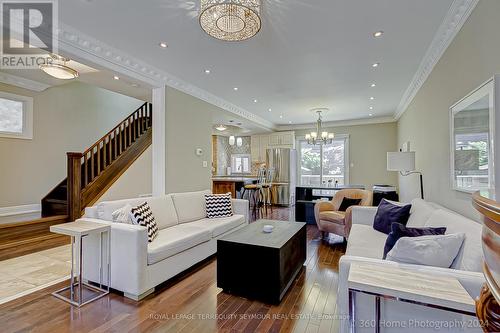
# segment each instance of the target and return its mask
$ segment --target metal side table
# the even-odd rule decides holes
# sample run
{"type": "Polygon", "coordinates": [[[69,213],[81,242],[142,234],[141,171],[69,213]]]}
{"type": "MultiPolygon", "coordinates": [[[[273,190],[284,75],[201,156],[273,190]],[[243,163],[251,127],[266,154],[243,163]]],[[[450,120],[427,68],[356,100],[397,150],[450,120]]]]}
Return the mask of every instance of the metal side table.
{"type": "Polygon", "coordinates": [[[381,299],[400,301],[443,310],[475,317],[475,302],[456,278],[444,276],[433,275],[415,270],[364,263],[351,263],[348,280],[349,304],[349,316],[350,332],[354,333],[356,329],[356,293],[371,295],[375,297],[375,312],[374,329],[375,333],[380,333],[381,299]]]}
{"type": "Polygon", "coordinates": [[[91,222],[76,222],[66,223],[50,226],[50,232],[66,235],[71,237],[71,257],[72,259],[70,285],[52,293],[52,295],[73,305],[80,307],[106,295],[109,294],[111,280],[110,271],[111,263],[110,252],[110,226],[106,224],[91,222]],[[84,282],[83,277],[83,248],[82,246],[83,238],[95,233],[99,238],[99,287],[84,282]],[[106,289],[103,288],[103,234],[107,235],[106,249],[107,261],[107,280],[104,285],[106,289]]]}

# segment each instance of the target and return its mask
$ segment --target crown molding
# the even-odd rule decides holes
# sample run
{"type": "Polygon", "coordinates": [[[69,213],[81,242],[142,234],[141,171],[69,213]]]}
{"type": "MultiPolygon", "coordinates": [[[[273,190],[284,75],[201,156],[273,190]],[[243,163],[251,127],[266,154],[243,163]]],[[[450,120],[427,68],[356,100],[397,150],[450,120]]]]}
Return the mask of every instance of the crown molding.
{"type": "MultiPolygon", "coordinates": [[[[386,116],[384,117],[378,117],[349,120],[335,121],[323,122],[322,125],[323,128],[328,128],[348,126],[365,125],[376,124],[397,122],[395,118],[391,116],[386,116]]],[[[280,131],[295,130],[310,129],[316,127],[316,122],[310,123],[291,125],[277,125],[276,130],[280,131]]]]}
{"type": "Polygon", "coordinates": [[[398,120],[406,110],[411,102],[425,82],[437,63],[462,27],[480,0],[454,0],[435,36],[410,84],[403,95],[394,115],[394,119],[398,120]]]}
{"type": "Polygon", "coordinates": [[[174,88],[243,118],[251,121],[266,129],[274,129],[275,125],[271,122],[252,113],[240,107],[201,88],[187,82],[169,73],[148,64],[122,51],[112,47],[61,22],[58,29],[59,50],[64,54],[69,53],[74,57],[78,57],[85,60],[90,61],[98,65],[146,83],[152,87],[158,87],[164,85],[174,88]]]}
{"type": "Polygon", "coordinates": [[[37,92],[41,92],[52,86],[47,84],[32,80],[21,77],[4,72],[0,72],[0,82],[6,84],[26,89],[37,92]]]}

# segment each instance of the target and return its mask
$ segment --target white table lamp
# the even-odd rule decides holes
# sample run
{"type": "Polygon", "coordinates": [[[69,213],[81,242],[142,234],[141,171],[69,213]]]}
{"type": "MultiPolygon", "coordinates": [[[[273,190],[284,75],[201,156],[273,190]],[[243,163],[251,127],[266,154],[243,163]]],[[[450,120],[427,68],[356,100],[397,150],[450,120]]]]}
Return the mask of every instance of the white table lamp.
{"type": "Polygon", "coordinates": [[[424,199],[423,184],[423,177],[421,172],[415,171],[415,152],[387,152],[387,171],[398,171],[403,176],[407,176],[416,173],[420,175],[420,182],[421,198],[424,199]]]}

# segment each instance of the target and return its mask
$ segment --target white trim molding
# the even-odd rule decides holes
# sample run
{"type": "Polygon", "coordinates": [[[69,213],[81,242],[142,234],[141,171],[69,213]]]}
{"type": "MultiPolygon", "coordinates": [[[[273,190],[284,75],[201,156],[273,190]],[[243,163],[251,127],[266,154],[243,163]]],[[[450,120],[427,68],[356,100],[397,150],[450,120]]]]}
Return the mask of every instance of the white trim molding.
{"type": "Polygon", "coordinates": [[[163,84],[163,86],[152,89],[153,121],[152,155],[152,194],[156,196],[166,195],[166,185],[165,181],[166,167],[166,118],[166,88],[163,84]]]}
{"type": "Polygon", "coordinates": [[[29,204],[27,205],[14,206],[6,207],[0,207],[0,217],[15,216],[15,215],[28,214],[36,213],[41,212],[41,204],[29,204]]]}
{"type": "Polygon", "coordinates": [[[142,61],[108,45],[65,24],[60,23],[58,35],[60,51],[65,55],[70,54],[73,58],[77,57],[94,63],[105,68],[107,68],[149,84],[152,88],[164,85],[174,88],[223,109],[260,125],[268,129],[275,129],[273,123],[205,90],[183,80],[169,73],[152,66],[142,61]]]}
{"type": "Polygon", "coordinates": [[[394,118],[398,120],[408,107],[411,102],[425,82],[437,63],[462,27],[480,0],[454,0],[447,13],[443,22],[439,28],[417,71],[405,92],[395,112],[394,118]]]}
{"type": "MultiPolygon", "coordinates": [[[[337,121],[323,122],[322,125],[325,128],[330,128],[346,126],[364,125],[375,124],[387,123],[396,122],[396,119],[391,116],[387,116],[385,117],[379,117],[367,118],[351,120],[345,120],[337,121]]],[[[297,130],[306,129],[310,129],[316,126],[316,123],[305,123],[307,124],[284,125],[277,125],[276,130],[280,131],[297,130]]]]}
{"type": "Polygon", "coordinates": [[[3,83],[14,86],[26,89],[37,92],[41,92],[52,86],[47,84],[35,81],[14,75],[4,72],[0,72],[0,82],[3,83]]]}

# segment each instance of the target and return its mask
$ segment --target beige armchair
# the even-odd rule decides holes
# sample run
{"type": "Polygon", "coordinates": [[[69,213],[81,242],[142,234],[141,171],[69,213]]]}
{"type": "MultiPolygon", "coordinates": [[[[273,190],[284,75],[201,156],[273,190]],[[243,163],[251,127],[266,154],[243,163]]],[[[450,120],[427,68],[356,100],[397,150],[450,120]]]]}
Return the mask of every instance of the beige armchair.
{"type": "Polygon", "coordinates": [[[345,212],[338,210],[344,198],[357,199],[361,199],[360,206],[371,206],[373,196],[371,191],[358,189],[345,189],[337,192],[331,201],[323,201],[317,202],[314,208],[315,218],[318,228],[322,233],[323,239],[326,233],[332,233],[346,238],[347,240],[352,224],[352,214],[351,216],[352,206],[347,208],[345,212]]]}

